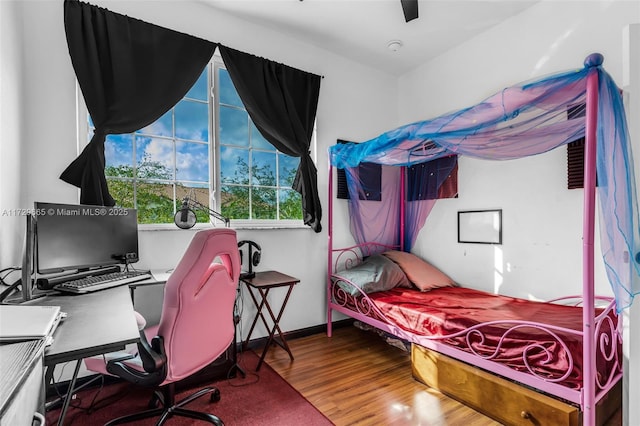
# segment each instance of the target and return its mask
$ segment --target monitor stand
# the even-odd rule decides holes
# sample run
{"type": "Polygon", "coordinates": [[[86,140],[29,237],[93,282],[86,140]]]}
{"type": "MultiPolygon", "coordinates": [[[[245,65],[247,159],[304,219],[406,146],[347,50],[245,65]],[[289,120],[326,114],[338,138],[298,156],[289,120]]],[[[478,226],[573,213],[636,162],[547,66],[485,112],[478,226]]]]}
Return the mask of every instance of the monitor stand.
{"type": "Polygon", "coordinates": [[[21,301],[25,302],[45,296],[47,294],[38,292],[34,285],[35,284],[33,275],[34,269],[34,253],[35,237],[34,220],[31,214],[26,214],[26,224],[25,241],[24,245],[21,270],[22,274],[21,279],[21,301]]]}

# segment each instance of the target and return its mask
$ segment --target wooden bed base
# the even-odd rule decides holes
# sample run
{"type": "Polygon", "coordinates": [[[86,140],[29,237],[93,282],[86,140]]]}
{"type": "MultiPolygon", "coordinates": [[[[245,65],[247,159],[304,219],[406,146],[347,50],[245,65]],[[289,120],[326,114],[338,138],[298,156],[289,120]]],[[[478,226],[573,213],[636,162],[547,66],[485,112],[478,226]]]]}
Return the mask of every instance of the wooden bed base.
{"type": "MultiPolygon", "coordinates": [[[[582,416],[579,407],[533,390],[517,383],[492,374],[484,370],[412,343],[412,374],[415,379],[472,408],[499,422],[509,425],[532,425],[577,426],[582,424],[582,416]]],[[[603,425],[621,407],[622,391],[621,380],[596,405],[596,425],[603,425]]]]}

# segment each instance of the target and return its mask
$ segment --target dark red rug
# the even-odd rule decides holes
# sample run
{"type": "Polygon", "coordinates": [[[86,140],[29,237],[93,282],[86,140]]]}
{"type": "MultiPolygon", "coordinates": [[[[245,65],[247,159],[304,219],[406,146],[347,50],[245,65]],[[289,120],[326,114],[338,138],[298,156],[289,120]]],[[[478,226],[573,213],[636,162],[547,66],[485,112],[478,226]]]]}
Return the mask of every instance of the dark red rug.
{"type": "MultiPolygon", "coordinates": [[[[264,362],[259,372],[255,372],[258,356],[250,351],[239,354],[239,364],[247,373],[246,378],[239,377],[218,381],[214,383],[221,393],[221,401],[209,403],[208,395],[188,404],[185,408],[213,413],[221,419],[226,426],[316,426],[334,425],[331,421],[327,418],[292,387],[268,365],[264,362]]],[[[145,410],[152,394],[150,390],[123,383],[117,383],[100,388],[93,388],[80,391],[72,402],[65,419],[65,425],[101,425],[116,417],[145,410]]],[[[201,421],[180,417],[173,417],[166,424],[170,426],[195,425],[206,424],[201,421]]],[[[49,411],[46,416],[47,424],[57,424],[60,409],[49,411]]],[[[157,418],[129,424],[144,425],[154,425],[157,418]]],[[[176,401],[192,393],[193,389],[178,393],[176,401]]],[[[200,384],[197,389],[205,386],[200,384]]]]}

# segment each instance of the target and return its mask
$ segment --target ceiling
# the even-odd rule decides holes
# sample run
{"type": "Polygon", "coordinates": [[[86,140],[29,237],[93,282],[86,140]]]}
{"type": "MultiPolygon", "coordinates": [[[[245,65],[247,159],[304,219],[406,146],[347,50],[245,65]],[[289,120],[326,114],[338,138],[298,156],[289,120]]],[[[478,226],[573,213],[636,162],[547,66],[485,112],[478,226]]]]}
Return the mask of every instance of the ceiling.
{"type": "Polygon", "coordinates": [[[419,18],[405,23],[400,0],[199,0],[213,8],[254,23],[267,27],[321,48],[396,76],[401,75],[530,7],[539,0],[419,0],[419,18]],[[389,50],[388,45],[391,40],[400,40],[403,46],[397,51],[389,50]]]}

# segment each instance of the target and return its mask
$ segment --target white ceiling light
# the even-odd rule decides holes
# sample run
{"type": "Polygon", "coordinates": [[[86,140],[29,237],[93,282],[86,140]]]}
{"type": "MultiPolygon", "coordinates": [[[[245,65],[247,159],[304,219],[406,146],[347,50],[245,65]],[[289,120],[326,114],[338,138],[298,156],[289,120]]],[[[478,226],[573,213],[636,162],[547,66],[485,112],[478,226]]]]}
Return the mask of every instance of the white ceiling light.
{"type": "Polygon", "coordinates": [[[394,52],[397,52],[403,45],[402,41],[398,40],[390,40],[387,45],[388,49],[394,52]]]}

